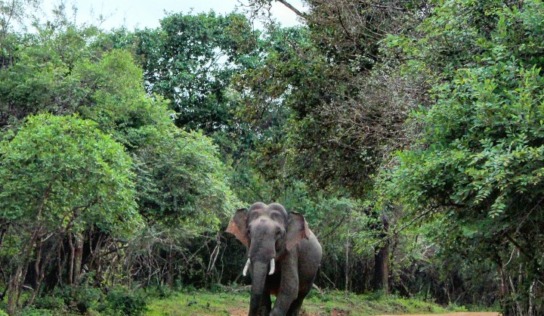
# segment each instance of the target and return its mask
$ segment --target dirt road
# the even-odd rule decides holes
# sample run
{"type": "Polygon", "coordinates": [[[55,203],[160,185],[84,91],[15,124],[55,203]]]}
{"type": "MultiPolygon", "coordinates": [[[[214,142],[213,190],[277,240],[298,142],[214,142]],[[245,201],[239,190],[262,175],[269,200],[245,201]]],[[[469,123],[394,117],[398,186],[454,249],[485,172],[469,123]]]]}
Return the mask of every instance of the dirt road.
{"type": "MultiPolygon", "coordinates": [[[[495,312],[457,312],[459,313],[425,314],[411,314],[381,315],[377,316],[500,316],[500,314],[495,312]]],[[[229,311],[230,316],[247,316],[247,309],[234,309],[229,311]]],[[[349,312],[337,310],[333,310],[329,316],[357,316],[355,315],[351,315],[349,312]]],[[[324,316],[327,314],[321,313],[315,314],[303,313],[303,316],[324,316]]]]}
{"type": "Polygon", "coordinates": [[[409,314],[399,315],[401,314],[393,315],[377,315],[380,316],[429,316],[433,315],[438,316],[498,316],[501,314],[494,312],[459,312],[455,313],[437,314],[409,314]]]}

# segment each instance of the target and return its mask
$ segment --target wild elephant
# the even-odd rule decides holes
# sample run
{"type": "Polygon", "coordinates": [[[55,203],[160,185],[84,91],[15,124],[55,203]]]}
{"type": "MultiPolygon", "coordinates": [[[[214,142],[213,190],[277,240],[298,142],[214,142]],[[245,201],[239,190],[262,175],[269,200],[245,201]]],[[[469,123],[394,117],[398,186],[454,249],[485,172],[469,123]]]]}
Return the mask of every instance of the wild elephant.
{"type": "Polygon", "coordinates": [[[322,249],[320,244],[302,215],[297,213],[288,213],[281,204],[275,203],[268,205],[261,202],[256,202],[248,209],[241,209],[237,211],[230,222],[226,231],[232,234],[248,248],[248,258],[243,271],[244,276],[250,271],[252,279],[250,307],[248,315],[252,316],[275,315],[298,315],[302,302],[311,289],[322,259],[322,249]],[[270,294],[278,296],[272,310],[270,294]]]}

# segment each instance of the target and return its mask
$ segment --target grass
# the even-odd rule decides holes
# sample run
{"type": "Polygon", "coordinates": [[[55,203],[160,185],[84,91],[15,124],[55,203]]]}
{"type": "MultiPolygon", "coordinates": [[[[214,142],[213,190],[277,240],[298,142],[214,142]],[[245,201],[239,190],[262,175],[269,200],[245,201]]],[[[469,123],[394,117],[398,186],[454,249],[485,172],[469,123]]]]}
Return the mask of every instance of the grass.
{"type": "MultiPolygon", "coordinates": [[[[415,299],[407,299],[389,295],[389,296],[376,294],[360,295],[335,291],[320,293],[314,290],[304,302],[302,316],[367,316],[385,314],[436,313],[443,313],[457,311],[467,311],[462,307],[449,307],[445,308],[431,302],[415,299]]],[[[147,303],[146,310],[143,315],[148,316],[243,316],[247,315],[249,303],[249,288],[219,288],[215,291],[197,290],[193,288],[178,292],[153,290],[146,291],[147,303]]],[[[72,316],[79,315],[65,308],[55,310],[33,309],[23,311],[22,315],[27,316],[44,315],[55,315],[72,316]]],[[[96,311],[89,311],[86,316],[109,315],[124,315],[119,309],[111,309],[100,313],[96,311]]],[[[0,304],[0,316],[2,308],[0,304]]]]}
{"type": "MultiPolygon", "coordinates": [[[[303,305],[304,315],[320,316],[337,315],[369,315],[415,313],[442,313],[454,311],[465,311],[465,308],[445,308],[433,303],[414,299],[407,299],[390,296],[344,294],[343,292],[328,292],[323,294],[317,293],[312,294],[305,301],[303,305]]],[[[215,293],[203,291],[195,291],[183,293],[177,293],[167,298],[149,301],[147,316],[190,316],[194,315],[209,316],[246,315],[249,304],[249,292],[245,291],[237,292],[219,292],[215,293]]]]}
{"type": "Polygon", "coordinates": [[[144,315],[151,316],[171,316],[200,315],[204,316],[221,315],[229,315],[229,309],[232,309],[247,306],[249,301],[248,295],[223,292],[214,293],[207,291],[195,291],[178,293],[174,294],[168,298],[153,300],[148,304],[148,310],[144,315]]]}

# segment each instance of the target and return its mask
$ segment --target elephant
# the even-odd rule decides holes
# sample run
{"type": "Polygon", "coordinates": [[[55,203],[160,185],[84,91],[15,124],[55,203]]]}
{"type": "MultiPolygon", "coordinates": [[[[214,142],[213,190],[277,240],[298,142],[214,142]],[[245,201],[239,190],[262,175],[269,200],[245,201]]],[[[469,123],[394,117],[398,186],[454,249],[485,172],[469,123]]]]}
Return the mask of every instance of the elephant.
{"type": "Polygon", "coordinates": [[[249,209],[238,209],[227,227],[226,232],[233,234],[247,249],[248,258],[243,271],[244,277],[249,270],[252,278],[249,316],[269,316],[298,315],[303,301],[312,288],[314,280],[321,263],[322,253],[322,248],[316,237],[301,214],[293,212],[288,213],[282,205],[278,203],[265,204],[260,201],[251,205],[249,209]],[[276,295],[276,300],[272,309],[271,299],[270,295],[276,295]]]}

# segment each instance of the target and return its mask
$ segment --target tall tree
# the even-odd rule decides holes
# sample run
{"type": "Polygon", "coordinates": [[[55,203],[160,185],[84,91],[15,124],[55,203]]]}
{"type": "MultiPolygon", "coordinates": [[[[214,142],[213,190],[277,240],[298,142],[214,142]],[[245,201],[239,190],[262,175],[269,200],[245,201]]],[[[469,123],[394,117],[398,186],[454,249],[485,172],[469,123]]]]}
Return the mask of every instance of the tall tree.
{"type": "Polygon", "coordinates": [[[542,106],[544,81],[542,74],[544,64],[542,59],[544,34],[541,17],[544,13],[544,6],[541,1],[505,2],[489,0],[476,2],[464,1],[436,1],[430,16],[419,26],[421,38],[394,38],[394,44],[403,49],[408,59],[407,68],[417,75],[424,73],[433,84],[432,96],[435,101],[416,113],[413,120],[422,127],[419,140],[398,155],[398,166],[393,170],[391,184],[384,190],[394,192],[394,198],[412,211],[412,217],[430,220],[436,219],[441,231],[436,236],[444,250],[456,254],[469,252],[493,262],[501,280],[500,293],[505,315],[536,315],[544,312],[542,277],[544,236],[540,228],[544,225],[542,172],[543,162],[542,106]]]}
{"type": "MultiPolygon", "coordinates": [[[[85,275],[101,284],[117,283],[116,277],[132,275],[133,269],[146,272],[137,274],[136,279],[157,282],[181,277],[193,272],[182,268],[191,265],[199,265],[202,261],[203,253],[191,253],[187,262],[174,261],[172,256],[183,256],[189,252],[197,236],[208,233],[206,243],[215,243],[215,232],[228,211],[236,208],[236,198],[229,188],[227,170],[210,138],[198,132],[181,132],[175,125],[167,101],[157,95],[149,96],[144,89],[143,71],[136,63],[131,53],[105,45],[106,35],[94,27],[78,27],[62,18],[40,26],[35,33],[16,37],[18,50],[14,51],[14,62],[0,70],[0,101],[2,134],[8,142],[30,116],[45,112],[62,117],[70,117],[75,114],[115,141],[132,157],[125,167],[137,189],[130,203],[137,212],[135,219],[142,215],[144,227],[129,239],[121,240],[108,231],[95,225],[85,226],[83,235],[79,229],[75,235],[60,237],[51,245],[52,239],[29,250],[44,254],[61,252],[59,261],[44,256],[35,275],[44,280],[43,274],[61,276],[49,279],[48,289],[68,283],[79,287],[81,273],[93,272],[85,275]],[[149,264],[141,269],[140,261],[133,259],[141,255],[143,249],[147,251],[145,259],[151,258],[158,266],[149,264]],[[74,246],[74,257],[55,245],[65,246],[64,241],[74,246]],[[64,274],[67,262],[73,262],[72,274],[64,274]],[[81,257],[80,247],[82,243],[90,248],[81,257]],[[157,270],[164,271],[157,280],[152,278],[157,270]],[[151,248],[138,248],[143,242],[151,248]],[[88,272],[78,269],[84,265],[88,267],[88,272]]],[[[16,233],[3,218],[0,222],[0,236],[12,240],[16,233]]],[[[0,248],[0,260],[3,264],[11,261],[12,251],[24,251],[16,247],[11,249],[0,248]]],[[[81,146],[101,146],[96,140],[81,138],[81,146]]],[[[79,186],[80,194],[93,197],[92,188],[79,186]]],[[[66,159],[86,158],[89,153],[83,150],[80,158],[72,152],[66,154],[66,159]]],[[[29,144],[23,139],[18,140],[26,146],[34,146],[29,137],[29,144]]],[[[59,167],[69,167],[59,158],[59,167]]],[[[40,148],[36,147],[36,155],[41,154],[40,148]]],[[[0,160],[7,159],[2,153],[0,160]]],[[[22,218],[29,221],[30,215],[22,218]]]]}
{"type": "Polygon", "coordinates": [[[32,14],[34,10],[38,8],[40,0],[13,0],[9,1],[3,0],[0,3],[0,43],[4,40],[6,36],[12,32],[15,25],[18,26],[24,27],[24,24],[32,14]]]}
{"type": "MultiPolygon", "coordinates": [[[[285,125],[289,135],[285,152],[289,153],[287,170],[290,175],[306,181],[312,188],[332,192],[339,190],[358,199],[368,198],[373,186],[373,176],[381,164],[392,152],[408,143],[408,139],[404,135],[404,122],[409,112],[416,104],[412,99],[410,81],[400,76],[396,57],[381,49],[380,43],[387,35],[410,31],[411,24],[424,14],[424,1],[336,1],[307,1],[308,12],[301,15],[308,28],[299,32],[297,40],[291,39],[276,52],[268,55],[264,66],[249,74],[249,86],[256,91],[263,91],[261,107],[273,109],[273,102],[279,101],[291,110],[289,123],[285,125]],[[267,87],[264,92],[259,85],[267,87]]],[[[375,224],[381,222],[382,211],[369,208],[367,212],[376,218],[375,224]]],[[[387,275],[377,275],[377,286],[387,288],[387,275]]],[[[250,1],[255,10],[272,1],[250,1]]],[[[374,225],[372,230],[381,235],[387,225],[374,225]]],[[[385,271],[383,262],[377,262],[375,268],[385,271]]],[[[388,255],[383,254],[375,258],[387,260],[388,255]]]]}
{"type": "Polygon", "coordinates": [[[48,239],[55,240],[57,244],[51,250],[59,248],[66,237],[70,242],[71,250],[68,278],[70,283],[78,282],[81,272],[83,240],[82,233],[93,225],[115,235],[130,235],[142,222],[138,215],[135,200],[134,174],[130,171],[132,162],[122,146],[98,130],[95,123],[72,117],[57,117],[50,115],[39,115],[29,119],[11,140],[2,142],[0,146],[0,181],[1,185],[0,202],[0,220],[5,237],[9,239],[14,255],[9,262],[8,312],[14,314],[18,304],[21,289],[30,261],[36,261],[38,279],[34,292],[39,290],[44,273],[44,267],[49,263],[42,252],[48,239]]]}
{"type": "Polygon", "coordinates": [[[136,54],[141,57],[145,72],[145,80],[148,91],[159,94],[171,101],[171,107],[176,113],[176,125],[192,130],[201,129],[208,134],[228,129],[234,105],[227,95],[232,75],[245,66],[247,55],[254,53],[258,32],[254,31],[245,17],[239,14],[218,15],[211,12],[206,14],[172,14],[161,20],[161,28],[136,32],[136,54]]]}

